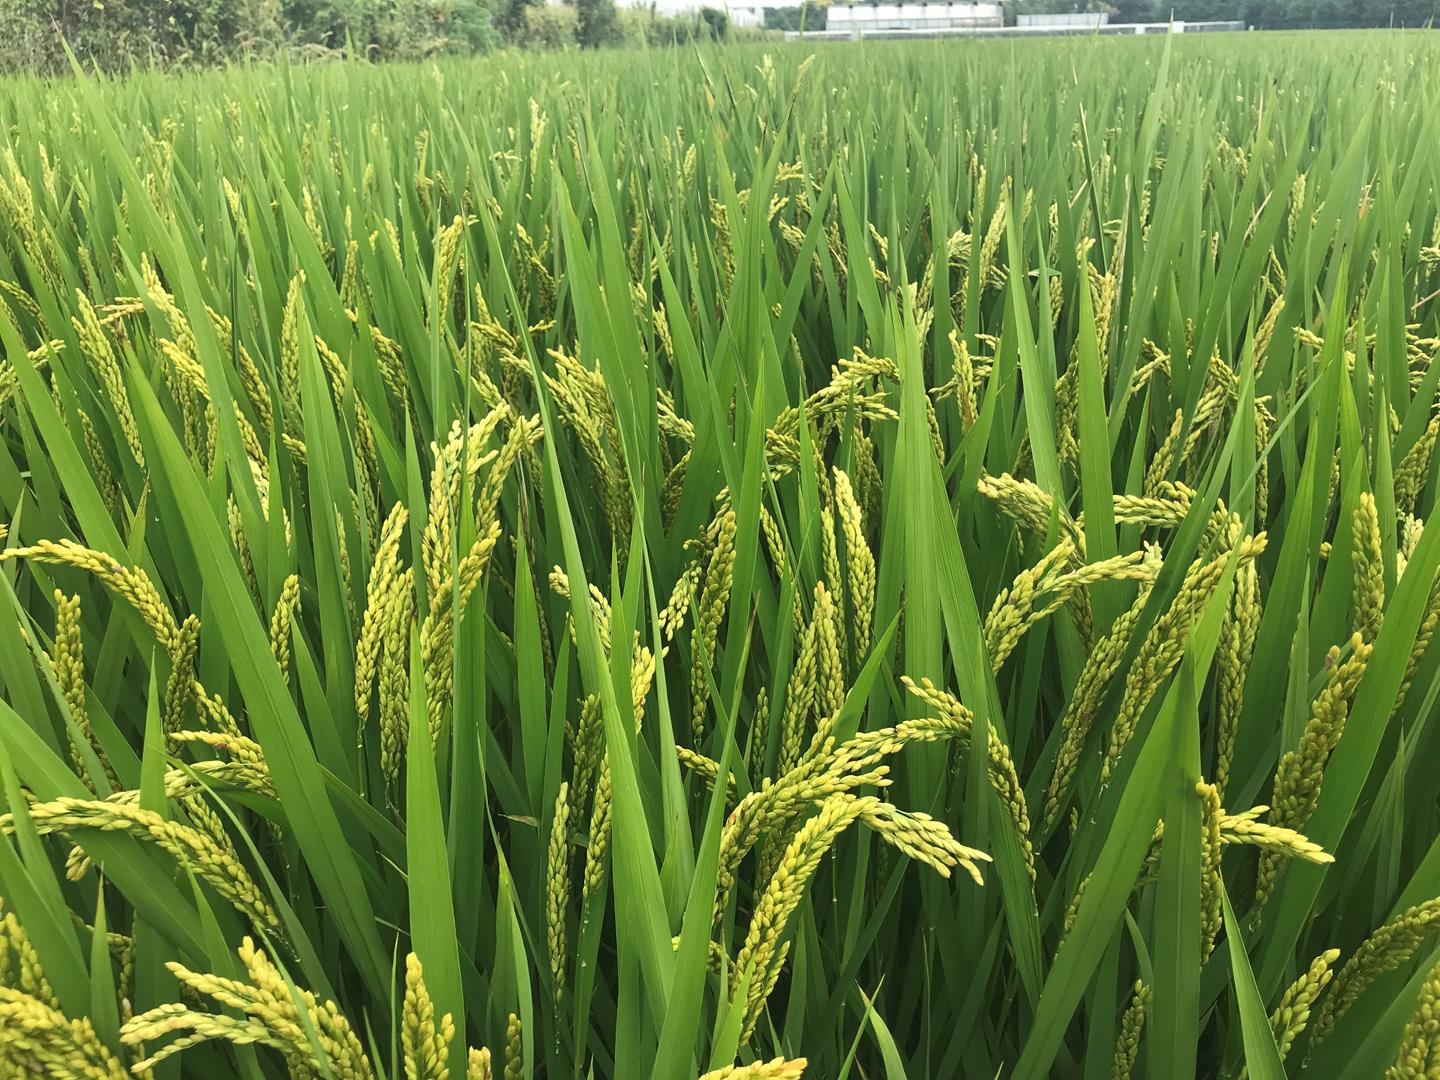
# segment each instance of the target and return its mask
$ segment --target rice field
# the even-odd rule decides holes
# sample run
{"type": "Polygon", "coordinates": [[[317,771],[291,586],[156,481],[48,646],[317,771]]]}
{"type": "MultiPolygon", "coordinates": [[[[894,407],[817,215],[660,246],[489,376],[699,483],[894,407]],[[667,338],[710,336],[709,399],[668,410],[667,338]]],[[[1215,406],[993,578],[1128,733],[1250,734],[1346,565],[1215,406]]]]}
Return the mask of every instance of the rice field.
{"type": "Polygon", "coordinates": [[[740,48],[500,57],[417,66],[252,67],[208,74],[6,82],[0,95],[0,1067],[4,1077],[467,1080],[548,1077],[1404,1078],[1440,1075],[1440,707],[1440,537],[1435,516],[1440,334],[1440,49],[1427,35],[1379,33],[740,48]]]}

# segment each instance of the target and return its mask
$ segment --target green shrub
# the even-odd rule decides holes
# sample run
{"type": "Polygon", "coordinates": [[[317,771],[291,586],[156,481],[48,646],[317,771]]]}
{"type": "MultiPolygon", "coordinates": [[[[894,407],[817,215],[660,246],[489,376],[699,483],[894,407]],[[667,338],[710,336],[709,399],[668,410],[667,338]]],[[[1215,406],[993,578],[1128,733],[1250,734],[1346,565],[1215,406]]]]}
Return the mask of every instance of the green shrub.
{"type": "Polygon", "coordinates": [[[702,6],[699,11],[700,22],[705,29],[707,36],[713,40],[724,40],[728,38],[730,30],[730,20],[727,12],[718,8],[702,6]]]}
{"type": "Polygon", "coordinates": [[[577,44],[577,34],[579,27],[578,13],[575,6],[544,4],[527,7],[524,12],[524,24],[514,42],[521,47],[548,50],[555,50],[573,47],[577,44]]]}
{"type": "Polygon", "coordinates": [[[781,31],[817,31],[826,29],[828,17],[828,4],[808,1],[798,6],[769,8],[765,9],[765,29],[781,31]]]}
{"type": "Polygon", "coordinates": [[[578,19],[577,40],[584,47],[592,48],[619,43],[621,35],[616,25],[616,11],[614,0],[575,0],[578,19]]]}

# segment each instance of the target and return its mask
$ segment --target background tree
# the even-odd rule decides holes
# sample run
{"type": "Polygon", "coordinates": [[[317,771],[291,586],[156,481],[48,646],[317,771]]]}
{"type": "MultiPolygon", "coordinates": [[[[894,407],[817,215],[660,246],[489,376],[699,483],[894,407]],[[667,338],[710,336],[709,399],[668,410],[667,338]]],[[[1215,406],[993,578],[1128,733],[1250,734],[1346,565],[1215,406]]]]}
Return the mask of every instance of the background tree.
{"type": "Polygon", "coordinates": [[[807,0],[799,6],[765,9],[765,29],[785,31],[817,31],[826,29],[828,17],[828,5],[807,0]]]}
{"type": "Polygon", "coordinates": [[[577,0],[576,8],[578,17],[577,40],[582,47],[592,48],[615,42],[616,37],[616,14],[613,0],[577,0]]]}
{"type": "Polygon", "coordinates": [[[702,7],[699,12],[701,24],[708,32],[708,36],[716,40],[725,40],[729,37],[730,21],[727,11],[710,7],[702,7]]]}

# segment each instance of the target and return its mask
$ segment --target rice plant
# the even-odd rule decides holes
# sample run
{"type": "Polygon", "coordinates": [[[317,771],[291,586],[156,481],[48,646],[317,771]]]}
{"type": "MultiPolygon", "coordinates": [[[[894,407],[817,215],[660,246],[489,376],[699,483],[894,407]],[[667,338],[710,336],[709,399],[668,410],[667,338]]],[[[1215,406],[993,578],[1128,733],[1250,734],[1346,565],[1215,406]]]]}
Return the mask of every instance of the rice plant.
{"type": "Polygon", "coordinates": [[[1420,1077],[1440,1069],[1440,784],[1436,781],[1440,533],[1432,529],[1440,372],[1440,206],[1432,154],[1440,112],[1440,52],[1427,36],[1379,34],[758,48],[294,68],[7,83],[0,107],[0,993],[0,1072],[60,1078],[900,1077],[1420,1077]]]}

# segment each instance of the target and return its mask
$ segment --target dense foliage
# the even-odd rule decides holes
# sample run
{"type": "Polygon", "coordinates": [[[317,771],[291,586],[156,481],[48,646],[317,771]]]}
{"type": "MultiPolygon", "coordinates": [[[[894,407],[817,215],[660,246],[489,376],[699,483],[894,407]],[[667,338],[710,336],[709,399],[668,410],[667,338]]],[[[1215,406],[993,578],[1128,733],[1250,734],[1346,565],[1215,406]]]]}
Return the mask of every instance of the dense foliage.
{"type": "Polygon", "coordinates": [[[53,1077],[364,1077],[697,1076],[857,1076],[1395,1078],[1431,1075],[1440,1056],[1440,843],[1437,483],[1440,204],[1427,151],[1440,121],[1440,57],[1427,35],[1373,34],[678,50],[291,69],[6,86],[0,121],[0,1074],[53,1077]]]}
{"type": "Polygon", "coordinates": [[[136,67],[206,64],[269,57],[285,52],[311,59],[344,52],[373,59],[411,59],[444,53],[480,51],[500,43],[492,19],[492,0],[104,0],[0,0],[0,70],[47,72],[69,70],[63,44],[67,42],[83,64],[112,70],[136,67]]]}
{"type": "Polygon", "coordinates": [[[403,60],[484,52],[502,46],[551,50],[578,47],[669,45],[731,37],[728,17],[722,8],[700,7],[690,14],[665,14],[644,6],[617,10],[613,0],[582,0],[552,5],[533,0],[242,0],[203,0],[183,4],[168,0],[115,0],[55,5],[51,0],[0,0],[0,73],[67,73],[66,42],[84,66],[114,71],[156,67],[186,67],[288,57],[307,62],[356,57],[372,60],[403,60]]]}
{"type": "Polygon", "coordinates": [[[38,0],[0,0],[0,73],[69,73],[66,43],[85,68],[113,71],[204,66],[286,58],[310,64],[357,57],[377,62],[475,54],[501,47],[548,50],[613,46],[674,46],[693,42],[764,37],[760,30],[734,30],[723,7],[699,6],[692,12],[667,14],[647,6],[616,8],[613,0],[576,0],[555,5],[534,0],[406,0],[396,3],[367,0],[248,0],[240,4],[217,0],[184,11],[171,0],[115,0],[60,6],[38,0]]]}
{"type": "Polygon", "coordinates": [[[766,8],[765,13],[765,25],[767,29],[786,31],[815,30],[825,30],[827,25],[828,5],[817,3],[812,0],[807,0],[799,6],[766,8]]]}

